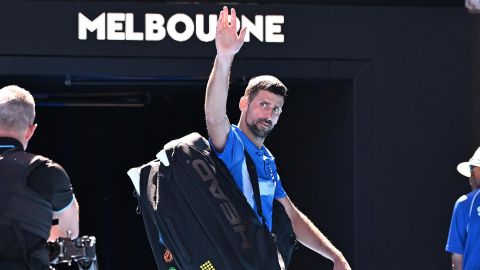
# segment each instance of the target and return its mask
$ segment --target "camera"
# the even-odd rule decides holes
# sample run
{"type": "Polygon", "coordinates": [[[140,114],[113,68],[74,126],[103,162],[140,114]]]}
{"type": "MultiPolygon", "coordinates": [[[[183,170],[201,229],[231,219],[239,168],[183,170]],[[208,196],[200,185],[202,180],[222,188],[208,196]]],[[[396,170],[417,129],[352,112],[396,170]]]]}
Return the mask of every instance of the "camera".
{"type": "Polygon", "coordinates": [[[59,238],[52,242],[48,242],[47,245],[49,256],[50,265],[54,265],[66,263],[70,266],[75,262],[80,270],[98,270],[97,260],[96,255],[96,238],[93,236],[84,236],[75,239],[65,238],[59,238]]]}

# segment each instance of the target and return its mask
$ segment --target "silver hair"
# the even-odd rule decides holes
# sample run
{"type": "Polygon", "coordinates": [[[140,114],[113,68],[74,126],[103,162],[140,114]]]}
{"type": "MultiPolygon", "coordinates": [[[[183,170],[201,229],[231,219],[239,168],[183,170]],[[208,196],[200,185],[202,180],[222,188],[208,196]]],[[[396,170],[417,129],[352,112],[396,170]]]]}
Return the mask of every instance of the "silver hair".
{"type": "Polygon", "coordinates": [[[32,126],[35,116],[35,102],[33,96],[27,90],[15,85],[10,85],[0,89],[0,130],[16,131],[19,132],[26,130],[31,124],[32,126]]]}

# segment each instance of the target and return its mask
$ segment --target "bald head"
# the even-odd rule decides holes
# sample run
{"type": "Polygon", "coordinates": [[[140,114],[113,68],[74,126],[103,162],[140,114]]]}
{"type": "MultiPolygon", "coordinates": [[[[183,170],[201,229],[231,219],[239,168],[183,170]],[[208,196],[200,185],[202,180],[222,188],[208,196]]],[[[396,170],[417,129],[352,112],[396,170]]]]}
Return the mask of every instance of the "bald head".
{"type": "Polygon", "coordinates": [[[33,96],[29,92],[22,88],[15,85],[10,85],[0,89],[0,131],[21,133],[25,131],[33,124],[35,116],[35,102],[33,96]]]}

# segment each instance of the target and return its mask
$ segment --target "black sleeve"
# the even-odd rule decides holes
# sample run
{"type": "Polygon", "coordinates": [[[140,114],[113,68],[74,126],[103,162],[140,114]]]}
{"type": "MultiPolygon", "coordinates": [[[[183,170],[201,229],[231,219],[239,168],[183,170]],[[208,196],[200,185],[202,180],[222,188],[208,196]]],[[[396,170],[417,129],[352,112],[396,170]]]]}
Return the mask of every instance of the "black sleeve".
{"type": "Polygon", "coordinates": [[[73,199],[73,192],[69,177],[64,169],[58,164],[52,161],[48,161],[48,162],[41,164],[31,172],[27,180],[27,185],[34,191],[51,203],[53,207],[53,211],[60,211],[70,204],[73,199]]]}

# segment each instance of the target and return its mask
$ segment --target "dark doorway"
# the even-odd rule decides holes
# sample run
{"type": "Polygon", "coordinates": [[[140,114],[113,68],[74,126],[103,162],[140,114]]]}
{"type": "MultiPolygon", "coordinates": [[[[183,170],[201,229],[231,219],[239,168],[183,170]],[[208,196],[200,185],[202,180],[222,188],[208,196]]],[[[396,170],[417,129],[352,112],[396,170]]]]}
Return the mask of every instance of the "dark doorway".
{"type": "MultiPolygon", "coordinates": [[[[352,267],[354,267],[354,182],[353,171],[354,165],[353,138],[353,89],[351,81],[333,80],[329,81],[307,80],[294,80],[285,82],[291,90],[289,94],[281,121],[272,135],[267,140],[267,144],[276,156],[277,162],[283,185],[292,200],[300,210],[306,214],[320,229],[345,255],[352,267]]],[[[328,269],[332,267],[329,261],[311,251],[307,248],[300,246],[293,258],[291,269],[328,269]]]]}

